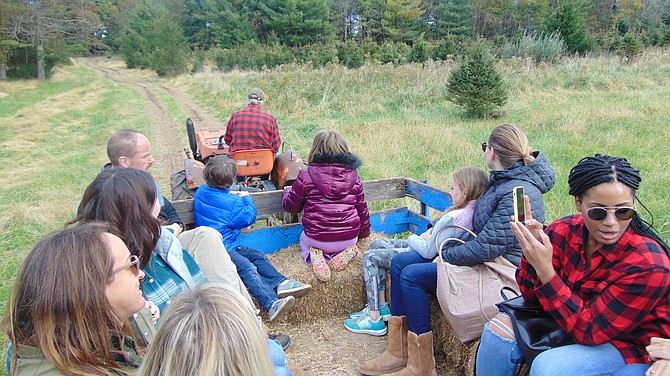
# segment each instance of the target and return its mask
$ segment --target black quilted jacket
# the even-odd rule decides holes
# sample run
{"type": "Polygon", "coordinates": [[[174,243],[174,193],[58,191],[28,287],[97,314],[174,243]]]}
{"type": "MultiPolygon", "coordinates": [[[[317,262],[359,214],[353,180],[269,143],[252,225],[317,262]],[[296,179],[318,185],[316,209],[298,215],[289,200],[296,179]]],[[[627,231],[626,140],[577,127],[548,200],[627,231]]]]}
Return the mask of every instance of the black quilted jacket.
{"type": "Polygon", "coordinates": [[[491,172],[488,189],[476,204],[473,219],[474,231],[478,237],[461,245],[443,248],[443,254],[447,262],[457,265],[474,265],[493,260],[501,255],[511,262],[516,265],[520,264],[522,251],[510,227],[510,218],[513,214],[513,198],[512,191],[513,187],[521,185],[525,190],[525,194],[529,196],[533,218],[541,222],[546,221],[542,195],[550,190],[555,185],[555,173],[548,160],[542,153],[536,152],[536,159],[528,165],[524,165],[520,160],[505,170],[491,172]]]}

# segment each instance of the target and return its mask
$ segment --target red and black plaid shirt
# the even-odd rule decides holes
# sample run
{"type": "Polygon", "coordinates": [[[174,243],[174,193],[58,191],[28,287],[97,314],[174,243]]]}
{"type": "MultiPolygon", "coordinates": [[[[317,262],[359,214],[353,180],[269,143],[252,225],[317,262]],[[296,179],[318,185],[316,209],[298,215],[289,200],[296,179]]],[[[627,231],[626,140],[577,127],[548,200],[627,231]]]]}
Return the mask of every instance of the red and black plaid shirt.
{"type": "Polygon", "coordinates": [[[530,304],[539,304],[556,319],[560,326],[573,335],[576,342],[587,345],[597,345],[611,342],[621,353],[627,363],[649,363],[645,349],[652,337],[670,337],[670,261],[662,248],[653,240],[635,233],[629,226],[617,243],[604,246],[593,252],[590,268],[585,261],[585,240],[588,234],[581,214],[560,219],[545,229],[553,245],[553,264],[556,274],[548,283],[542,285],[532,266],[523,258],[518,269],[517,280],[524,297],[530,304]]]}
{"type": "Polygon", "coordinates": [[[260,105],[254,104],[250,104],[245,108],[233,113],[228,123],[226,132],[224,139],[229,148],[230,152],[240,151],[238,150],[272,149],[274,153],[278,152],[280,145],[280,136],[279,131],[275,117],[269,113],[262,110],[260,105]]]}

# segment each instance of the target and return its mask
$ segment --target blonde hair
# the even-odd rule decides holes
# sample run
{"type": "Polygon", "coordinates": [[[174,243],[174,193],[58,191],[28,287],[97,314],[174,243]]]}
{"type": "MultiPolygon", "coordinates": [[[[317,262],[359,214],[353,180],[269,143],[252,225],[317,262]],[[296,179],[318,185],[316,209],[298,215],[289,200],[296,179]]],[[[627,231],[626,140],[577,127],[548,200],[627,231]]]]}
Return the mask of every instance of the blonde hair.
{"type": "Polygon", "coordinates": [[[479,199],[485,192],[488,186],[488,176],[484,170],[474,167],[464,167],[455,171],[452,176],[452,180],[465,195],[465,199],[459,204],[453,206],[446,211],[447,212],[454,210],[463,208],[472,200],[479,199]]]}
{"type": "Polygon", "coordinates": [[[321,154],[351,154],[347,144],[342,135],[334,130],[320,130],[314,137],[312,147],[308,156],[308,163],[312,163],[314,156],[321,154]]]}
{"type": "Polygon", "coordinates": [[[137,375],[238,376],[262,376],[271,375],[275,373],[269,354],[267,338],[263,332],[255,314],[238,293],[221,286],[209,284],[182,293],[171,303],[161,321],[160,328],[137,375]]]}
{"type": "Polygon", "coordinates": [[[504,124],[495,128],[492,132],[488,140],[488,144],[496,153],[499,160],[506,169],[521,159],[525,165],[530,163],[535,159],[532,152],[527,136],[521,129],[514,125],[508,124],[504,124]]]}

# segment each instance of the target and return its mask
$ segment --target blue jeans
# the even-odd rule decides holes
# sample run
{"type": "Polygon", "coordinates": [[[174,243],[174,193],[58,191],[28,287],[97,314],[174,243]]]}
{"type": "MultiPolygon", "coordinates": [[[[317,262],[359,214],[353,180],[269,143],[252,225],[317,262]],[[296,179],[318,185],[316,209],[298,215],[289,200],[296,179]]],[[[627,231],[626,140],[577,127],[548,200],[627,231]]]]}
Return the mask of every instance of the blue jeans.
{"type": "MultiPolygon", "coordinates": [[[[619,351],[610,342],[602,345],[590,346],[577,344],[560,347],[545,351],[536,357],[532,365],[530,376],[570,375],[591,376],[644,376],[649,364],[627,364],[619,351]]],[[[477,375],[488,376],[510,376],[514,375],[518,364],[523,361],[523,357],[516,341],[503,338],[491,331],[487,322],[481,338],[481,342],[476,361],[477,375]]]]}
{"type": "Polygon", "coordinates": [[[417,251],[408,251],[397,255],[392,259],[391,266],[391,309],[393,317],[405,315],[408,323],[408,329],[418,335],[431,331],[430,312],[430,304],[427,293],[436,295],[437,275],[437,264],[433,263],[428,259],[423,258],[417,251]]]}
{"type": "Polygon", "coordinates": [[[278,271],[270,262],[265,254],[261,251],[244,246],[240,246],[228,251],[231,259],[235,266],[240,277],[252,296],[256,299],[263,308],[269,310],[272,304],[278,299],[275,288],[287,278],[278,271]]]}

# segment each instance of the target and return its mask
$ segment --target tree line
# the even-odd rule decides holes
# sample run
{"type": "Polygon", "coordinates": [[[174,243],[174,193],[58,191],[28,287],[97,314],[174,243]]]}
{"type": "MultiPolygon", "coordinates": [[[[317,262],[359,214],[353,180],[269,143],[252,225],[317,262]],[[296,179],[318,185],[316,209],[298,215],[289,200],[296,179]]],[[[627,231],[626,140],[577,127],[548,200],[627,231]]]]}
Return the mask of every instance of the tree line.
{"type": "Polygon", "coordinates": [[[541,39],[553,35],[559,38],[566,51],[572,53],[618,49],[670,43],[670,0],[258,0],[253,2],[238,0],[4,0],[0,5],[0,78],[35,76],[43,80],[55,65],[66,62],[68,57],[120,52],[128,66],[153,69],[162,75],[173,75],[200,68],[205,59],[213,59],[220,69],[272,66],[293,61],[317,64],[335,61],[354,67],[366,59],[372,58],[381,62],[399,63],[458,54],[474,39],[485,38],[500,50],[512,51],[525,38],[541,39]]]}

